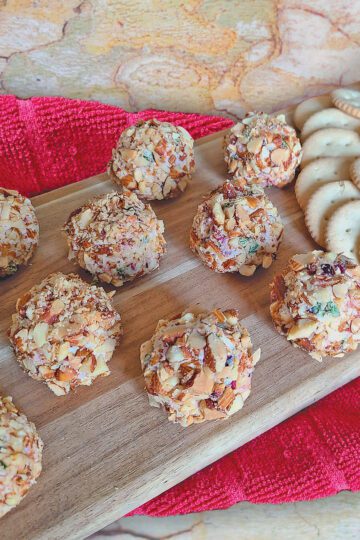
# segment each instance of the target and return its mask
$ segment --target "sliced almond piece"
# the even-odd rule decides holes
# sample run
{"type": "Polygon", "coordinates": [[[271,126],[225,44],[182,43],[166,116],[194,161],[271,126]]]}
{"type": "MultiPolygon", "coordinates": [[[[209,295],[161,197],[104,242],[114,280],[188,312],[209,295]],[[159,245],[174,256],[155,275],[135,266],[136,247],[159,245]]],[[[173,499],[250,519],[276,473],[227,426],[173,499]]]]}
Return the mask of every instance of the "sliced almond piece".
{"type": "Polygon", "coordinates": [[[53,301],[50,307],[50,310],[51,314],[58,315],[64,310],[65,306],[65,304],[59,299],[57,299],[53,301]]]}
{"type": "Polygon", "coordinates": [[[124,160],[132,160],[136,158],[137,156],[137,151],[132,149],[130,149],[122,148],[120,151],[121,155],[124,160]]]}
{"type": "Polygon", "coordinates": [[[280,148],[273,150],[271,153],[271,160],[274,164],[279,166],[281,165],[288,160],[290,156],[290,152],[288,148],[280,148]]]}
{"type": "Polygon", "coordinates": [[[287,336],[287,340],[296,340],[302,338],[307,338],[311,336],[315,331],[317,327],[318,323],[310,319],[301,319],[291,328],[287,336]]]}
{"type": "Polygon", "coordinates": [[[197,349],[201,349],[205,347],[206,343],[206,341],[204,337],[195,330],[190,333],[187,339],[187,345],[192,348],[197,349]]]}
{"type": "Polygon", "coordinates": [[[263,139],[262,137],[258,137],[251,140],[247,143],[247,151],[255,154],[260,152],[263,143],[263,139]]]}
{"type": "Polygon", "coordinates": [[[33,331],[33,337],[34,341],[37,346],[38,347],[42,347],[47,341],[48,332],[49,326],[46,322],[39,322],[35,327],[33,331]]]}
{"type": "Polygon", "coordinates": [[[217,372],[221,372],[225,365],[227,357],[227,349],[223,341],[219,337],[214,334],[210,334],[208,338],[208,343],[212,353],[215,360],[215,368],[217,372]]]}
{"type": "Polygon", "coordinates": [[[193,385],[189,389],[188,387],[188,392],[193,395],[202,395],[209,396],[212,392],[214,384],[214,380],[213,375],[210,369],[205,366],[202,371],[197,374],[194,379],[193,385]]]}
{"type": "Polygon", "coordinates": [[[241,395],[239,393],[235,398],[230,406],[227,410],[228,414],[231,415],[238,411],[243,407],[244,403],[244,401],[241,395]]]}
{"type": "Polygon", "coordinates": [[[256,269],[256,265],[249,265],[243,264],[239,269],[239,273],[244,276],[252,276],[254,273],[256,269]]]}
{"type": "Polygon", "coordinates": [[[220,225],[223,225],[225,221],[225,216],[221,206],[220,203],[216,202],[213,207],[212,210],[216,223],[220,225]]]}
{"type": "Polygon", "coordinates": [[[78,226],[82,229],[86,228],[90,222],[91,222],[93,217],[93,213],[91,209],[89,208],[88,208],[78,215],[78,226]]]}

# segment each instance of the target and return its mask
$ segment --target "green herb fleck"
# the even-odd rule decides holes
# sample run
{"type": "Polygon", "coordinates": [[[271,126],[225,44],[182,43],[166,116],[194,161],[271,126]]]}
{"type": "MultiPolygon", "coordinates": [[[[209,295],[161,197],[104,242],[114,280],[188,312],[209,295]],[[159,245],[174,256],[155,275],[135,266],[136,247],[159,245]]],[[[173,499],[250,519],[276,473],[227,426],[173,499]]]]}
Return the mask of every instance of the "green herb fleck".
{"type": "Polygon", "coordinates": [[[124,279],[126,278],[127,272],[126,274],[126,269],[124,268],[119,267],[118,269],[117,267],[117,273],[119,276],[120,277],[124,279]]]}
{"type": "Polygon", "coordinates": [[[335,317],[340,315],[339,310],[336,304],[332,301],[328,301],[324,306],[319,302],[316,303],[309,311],[314,314],[319,314],[320,316],[324,316],[327,314],[329,314],[335,317]]]}
{"type": "Polygon", "coordinates": [[[259,244],[258,243],[254,241],[250,247],[249,252],[249,254],[255,254],[259,247],[259,244]]]}
{"type": "Polygon", "coordinates": [[[154,162],[155,160],[154,156],[152,152],[146,149],[145,149],[143,153],[143,157],[149,161],[150,162],[154,162]]]}
{"type": "Polygon", "coordinates": [[[330,313],[330,314],[335,317],[340,315],[339,310],[337,306],[333,301],[328,301],[324,309],[325,313],[330,313]]]}
{"type": "Polygon", "coordinates": [[[0,460],[0,464],[5,470],[8,466],[4,461],[0,460]]]}
{"type": "Polygon", "coordinates": [[[321,310],[321,304],[322,303],[318,302],[310,309],[310,312],[314,314],[318,314],[321,310]]]}

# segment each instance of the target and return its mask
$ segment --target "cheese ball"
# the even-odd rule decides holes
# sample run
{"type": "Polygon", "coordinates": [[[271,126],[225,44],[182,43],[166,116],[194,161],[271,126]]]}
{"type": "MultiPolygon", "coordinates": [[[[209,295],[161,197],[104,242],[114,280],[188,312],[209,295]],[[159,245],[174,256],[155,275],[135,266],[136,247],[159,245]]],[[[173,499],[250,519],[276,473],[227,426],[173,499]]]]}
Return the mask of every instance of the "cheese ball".
{"type": "Polygon", "coordinates": [[[43,443],[36,431],[35,425],[27,419],[25,415],[20,413],[13,403],[11,397],[0,397],[0,518],[12,509],[18,505],[28,492],[30,488],[36,481],[42,470],[42,459],[43,443]]]}
{"type": "Polygon", "coordinates": [[[112,294],[107,294],[102,288],[89,285],[74,274],[65,275],[60,272],[51,274],[17,300],[16,309],[9,332],[9,337],[18,361],[23,369],[34,379],[45,382],[50,389],[58,396],[66,394],[80,385],[90,385],[99,376],[106,376],[110,374],[107,364],[111,358],[122,333],[120,314],[113,309],[110,299],[112,294]]]}
{"type": "Polygon", "coordinates": [[[271,303],[270,310],[276,329],[288,339],[295,346],[307,351],[314,359],[321,361],[324,356],[332,356],[341,357],[346,353],[356,350],[360,339],[360,266],[343,255],[319,251],[315,251],[304,254],[294,255],[281,275],[276,276],[271,285],[271,303]]]}
{"type": "Polygon", "coordinates": [[[141,121],[123,131],[114,150],[108,168],[108,172],[113,181],[117,184],[132,191],[144,200],[161,200],[175,197],[185,190],[190,180],[195,166],[193,145],[194,141],[189,133],[180,126],[175,126],[167,122],[162,122],[153,119],[145,121],[141,121]]]}
{"type": "Polygon", "coordinates": [[[157,219],[156,215],[150,206],[139,200],[135,193],[127,190],[121,193],[115,192],[106,194],[91,200],[72,213],[64,226],[64,230],[69,248],[69,260],[76,260],[79,265],[101,281],[120,287],[124,282],[133,280],[137,277],[147,274],[158,268],[160,259],[165,254],[165,240],[163,236],[164,229],[163,222],[157,219]]]}
{"type": "Polygon", "coordinates": [[[10,275],[16,272],[19,266],[27,264],[33,254],[38,243],[39,235],[39,225],[31,201],[27,198],[15,191],[0,188],[0,278],[10,275]]]}
{"type": "Polygon", "coordinates": [[[160,320],[152,338],[141,346],[141,362],[150,405],[164,408],[170,421],[180,424],[185,427],[192,424],[217,419],[226,419],[242,408],[251,391],[251,379],[254,367],[260,357],[260,349],[253,354],[251,341],[248,331],[241,325],[238,310],[223,310],[217,309],[211,312],[198,314],[186,311],[170,320],[160,320]]]}
{"type": "Polygon", "coordinates": [[[294,178],[296,170],[300,163],[302,154],[301,145],[294,129],[286,123],[284,115],[272,116],[262,112],[256,113],[250,112],[238,123],[231,128],[224,141],[225,158],[228,168],[228,172],[235,178],[244,183],[256,184],[262,187],[275,186],[281,188],[291,182],[294,178]]]}
{"type": "Polygon", "coordinates": [[[208,267],[217,272],[238,272],[243,275],[248,276],[252,275],[258,266],[268,268],[275,258],[283,232],[283,226],[278,211],[261,189],[255,186],[250,186],[246,189],[240,190],[227,180],[222,186],[212,192],[198,207],[197,212],[194,218],[190,235],[190,247],[208,267]]]}

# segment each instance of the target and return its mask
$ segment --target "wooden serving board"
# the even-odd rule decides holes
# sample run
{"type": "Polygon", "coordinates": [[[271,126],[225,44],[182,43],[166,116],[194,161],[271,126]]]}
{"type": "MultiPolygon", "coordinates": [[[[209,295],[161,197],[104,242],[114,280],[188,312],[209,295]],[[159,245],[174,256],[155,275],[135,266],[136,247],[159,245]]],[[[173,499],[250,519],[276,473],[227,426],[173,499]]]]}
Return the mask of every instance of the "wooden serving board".
{"type": "Polygon", "coordinates": [[[234,274],[224,275],[212,273],[190,252],[188,238],[193,216],[202,196],[225,179],[226,173],[222,152],[222,133],[202,139],[196,143],[196,171],[191,186],[179,199],[152,204],[164,223],[168,249],[159,270],[119,289],[113,303],[123,316],[124,336],[110,363],[112,373],[109,377],[97,380],[92,387],[84,387],[65,397],[56,397],[42,384],[29,378],[17,364],[6,337],[6,333],[17,297],[52,271],[77,272],[87,280],[91,278],[67,261],[67,248],[59,230],[69,213],[91,197],[114,189],[104,174],[37,197],[33,199],[40,222],[40,244],[31,266],[0,283],[0,392],[4,395],[12,395],[17,406],[36,424],[45,443],[43,473],[22,503],[0,521],[1,540],[84,538],[287,418],[352,379],[359,374],[359,351],[340,359],[328,359],[321,364],[291,345],[274,330],[269,313],[269,284],[274,274],[280,271],[292,254],[316,248],[305,228],[302,214],[296,202],[292,187],[283,190],[273,189],[268,193],[279,209],[285,225],[285,233],[277,261],[267,270],[260,269],[250,278],[234,274]],[[250,331],[255,349],[261,346],[263,358],[255,369],[252,392],[243,409],[227,421],[210,422],[185,429],[169,423],[163,411],[148,406],[139,360],[139,345],[151,336],[159,319],[173,315],[196,303],[207,310],[217,306],[240,309],[244,323],[250,331]]]}

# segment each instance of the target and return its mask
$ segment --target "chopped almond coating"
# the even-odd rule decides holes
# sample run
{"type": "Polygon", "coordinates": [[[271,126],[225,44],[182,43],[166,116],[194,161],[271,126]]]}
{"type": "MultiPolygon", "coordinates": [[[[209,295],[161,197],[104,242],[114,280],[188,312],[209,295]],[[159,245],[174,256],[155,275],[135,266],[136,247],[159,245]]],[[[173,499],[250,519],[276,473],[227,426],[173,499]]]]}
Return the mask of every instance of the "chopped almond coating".
{"type": "Polygon", "coordinates": [[[341,357],[346,353],[356,350],[360,339],[360,266],[343,255],[320,251],[314,251],[305,254],[294,255],[281,275],[276,276],[271,285],[271,302],[270,310],[276,329],[295,345],[308,352],[314,359],[321,361],[325,355],[341,357]]]}
{"type": "Polygon", "coordinates": [[[38,243],[39,235],[39,224],[34,209],[30,200],[15,191],[0,188],[0,278],[15,273],[20,265],[27,264],[32,255],[38,243]]]}
{"type": "Polygon", "coordinates": [[[257,184],[263,187],[271,186],[282,187],[291,182],[295,175],[296,169],[300,163],[302,154],[301,145],[294,128],[286,124],[284,115],[272,116],[262,112],[257,113],[249,112],[240,122],[233,126],[224,139],[225,161],[228,166],[228,172],[241,183],[257,184]]]}
{"type": "Polygon", "coordinates": [[[74,274],[65,275],[59,272],[50,275],[24,295],[17,301],[16,309],[9,332],[9,337],[20,365],[34,379],[44,381],[56,395],[64,395],[79,385],[90,385],[99,376],[108,376],[110,372],[107,365],[122,334],[121,317],[113,308],[110,299],[113,294],[107,294],[102,288],[89,285],[74,274]]]}
{"type": "Polygon", "coordinates": [[[114,192],[94,198],[72,213],[64,226],[64,230],[69,248],[69,260],[76,259],[79,265],[101,281],[120,287],[125,282],[149,273],[158,268],[160,259],[165,252],[164,227],[162,221],[158,220],[150,205],[140,201],[136,195],[127,190],[122,193],[114,192]]]}
{"type": "Polygon", "coordinates": [[[248,186],[241,191],[228,180],[223,185],[214,191],[199,205],[194,219],[190,236],[190,247],[208,267],[217,272],[238,272],[243,275],[248,276],[252,275],[258,266],[269,267],[275,258],[282,237],[283,227],[278,211],[261,189],[255,186],[248,186]]]}
{"type": "Polygon", "coordinates": [[[180,424],[185,427],[195,423],[216,419],[225,419],[241,409],[250,392],[252,375],[255,365],[260,357],[260,349],[253,354],[249,332],[241,325],[238,310],[216,310],[212,312],[196,315],[190,312],[186,312],[170,320],[160,320],[152,338],[141,346],[140,357],[150,404],[156,407],[162,406],[168,414],[169,420],[180,424]]]}
{"type": "Polygon", "coordinates": [[[0,518],[13,508],[19,504],[30,488],[36,481],[42,470],[42,459],[43,443],[38,435],[34,424],[27,419],[25,415],[20,413],[12,402],[12,397],[0,397],[0,518]]]}
{"type": "Polygon", "coordinates": [[[162,122],[153,119],[145,121],[141,121],[123,131],[112,154],[112,159],[108,166],[108,173],[115,183],[134,192],[144,200],[161,200],[175,197],[185,190],[190,180],[195,167],[193,145],[194,141],[189,133],[183,128],[167,122],[162,122]]]}

